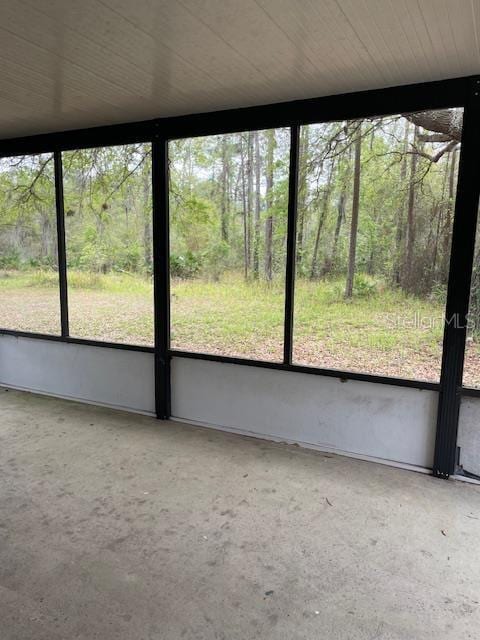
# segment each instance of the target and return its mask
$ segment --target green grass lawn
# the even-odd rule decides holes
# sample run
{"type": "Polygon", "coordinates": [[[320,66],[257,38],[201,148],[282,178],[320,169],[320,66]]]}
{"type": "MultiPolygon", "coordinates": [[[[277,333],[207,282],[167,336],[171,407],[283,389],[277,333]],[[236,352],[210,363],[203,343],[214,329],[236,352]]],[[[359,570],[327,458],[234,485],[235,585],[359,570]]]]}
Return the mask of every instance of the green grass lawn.
{"type": "MultiPolygon", "coordinates": [[[[443,304],[439,301],[418,299],[378,286],[375,294],[346,302],[343,298],[343,281],[313,282],[300,279],[296,282],[294,330],[294,363],[377,374],[436,381],[439,376],[443,327],[443,304]]],[[[172,347],[178,349],[278,361],[282,360],[284,293],[281,283],[247,282],[233,273],[218,282],[199,280],[173,280],[171,288],[172,347]]],[[[150,280],[126,274],[103,275],[70,271],[68,275],[70,330],[72,336],[99,340],[146,345],[153,345],[153,288],[150,280]]],[[[59,333],[59,306],[56,274],[52,272],[0,272],[0,325],[5,328],[46,333],[59,333]]],[[[470,342],[467,354],[465,383],[480,387],[480,351],[477,344],[470,342]]]]}

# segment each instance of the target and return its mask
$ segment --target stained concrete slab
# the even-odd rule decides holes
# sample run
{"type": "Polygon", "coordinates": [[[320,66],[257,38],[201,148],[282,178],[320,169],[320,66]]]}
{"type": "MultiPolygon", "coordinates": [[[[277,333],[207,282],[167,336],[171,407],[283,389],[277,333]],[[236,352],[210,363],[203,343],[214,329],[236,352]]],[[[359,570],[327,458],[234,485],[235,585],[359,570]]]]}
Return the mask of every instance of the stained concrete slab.
{"type": "Polygon", "coordinates": [[[476,638],[480,637],[480,488],[378,465],[178,424],[12,391],[0,390],[0,639],[5,640],[136,640],[181,639],[192,640],[305,639],[404,640],[476,638]]]}

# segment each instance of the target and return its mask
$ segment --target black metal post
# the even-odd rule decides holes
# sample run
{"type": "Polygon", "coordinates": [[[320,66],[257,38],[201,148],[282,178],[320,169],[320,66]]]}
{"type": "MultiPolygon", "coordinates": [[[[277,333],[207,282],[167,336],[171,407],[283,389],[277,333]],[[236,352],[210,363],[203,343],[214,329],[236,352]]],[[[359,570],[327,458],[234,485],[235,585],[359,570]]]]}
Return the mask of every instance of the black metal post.
{"type": "Polygon", "coordinates": [[[295,269],[296,243],[297,204],[298,194],[298,177],[300,130],[300,125],[293,125],[290,130],[290,151],[289,174],[288,209],[287,238],[286,275],[285,302],[284,331],[284,364],[290,365],[292,361],[293,339],[294,305],[295,269]]]}
{"type": "Polygon", "coordinates": [[[61,324],[61,333],[62,337],[69,337],[68,300],[66,256],[65,233],[64,201],[63,182],[63,173],[62,156],[60,151],[54,151],[54,158],[55,193],[56,209],[57,245],[58,259],[59,281],[60,304],[61,324]]]}
{"type": "Polygon", "coordinates": [[[465,105],[456,197],[446,309],[446,321],[444,334],[442,363],[433,472],[437,477],[448,478],[455,470],[458,423],[460,406],[469,301],[480,190],[480,166],[478,162],[478,150],[480,146],[480,78],[473,78],[470,82],[465,105]]]}
{"type": "Polygon", "coordinates": [[[152,192],[153,214],[153,260],[154,296],[155,354],[155,402],[157,419],[168,419],[171,413],[170,360],[169,350],[170,322],[169,259],[169,191],[168,168],[168,142],[159,136],[152,142],[152,170],[153,188],[152,192]]]}

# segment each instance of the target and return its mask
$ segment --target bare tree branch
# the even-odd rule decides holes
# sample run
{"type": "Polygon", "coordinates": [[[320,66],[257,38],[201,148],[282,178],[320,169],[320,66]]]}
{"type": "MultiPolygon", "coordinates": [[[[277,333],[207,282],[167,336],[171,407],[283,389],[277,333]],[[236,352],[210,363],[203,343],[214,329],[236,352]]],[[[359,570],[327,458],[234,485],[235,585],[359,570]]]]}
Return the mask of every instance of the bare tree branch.
{"type": "Polygon", "coordinates": [[[434,110],[403,114],[408,120],[414,124],[434,133],[442,134],[450,139],[459,142],[461,141],[463,113],[457,109],[444,109],[442,110],[434,110]]]}
{"type": "Polygon", "coordinates": [[[437,133],[430,134],[418,133],[418,140],[422,142],[431,142],[433,143],[448,142],[452,139],[450,135],[437,133]]]}
{"type": "Polygon", "coordinates": [[[408,155],[409,154],[415,153],[429,160],[430,162],[437,163],[444,154],[451,151],[455,150],[459,143],[457,141],[453,140],[443,147],[435,154],[431,155],[422,150],[418,149],[419,148],[412,145],[412,151],[407,151],[408,155]]]}

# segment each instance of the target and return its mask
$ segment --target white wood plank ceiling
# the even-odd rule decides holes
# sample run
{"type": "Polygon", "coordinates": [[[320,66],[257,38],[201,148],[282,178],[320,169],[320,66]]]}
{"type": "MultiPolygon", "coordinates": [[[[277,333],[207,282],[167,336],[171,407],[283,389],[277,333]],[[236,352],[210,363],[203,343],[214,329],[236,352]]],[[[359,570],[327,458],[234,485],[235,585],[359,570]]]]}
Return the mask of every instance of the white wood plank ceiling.
{"type": "Polygon", "coordinates": [[[0,138],[204,111],[259,104],[480,73],[480,0],[0,0],[0,138]]]}

